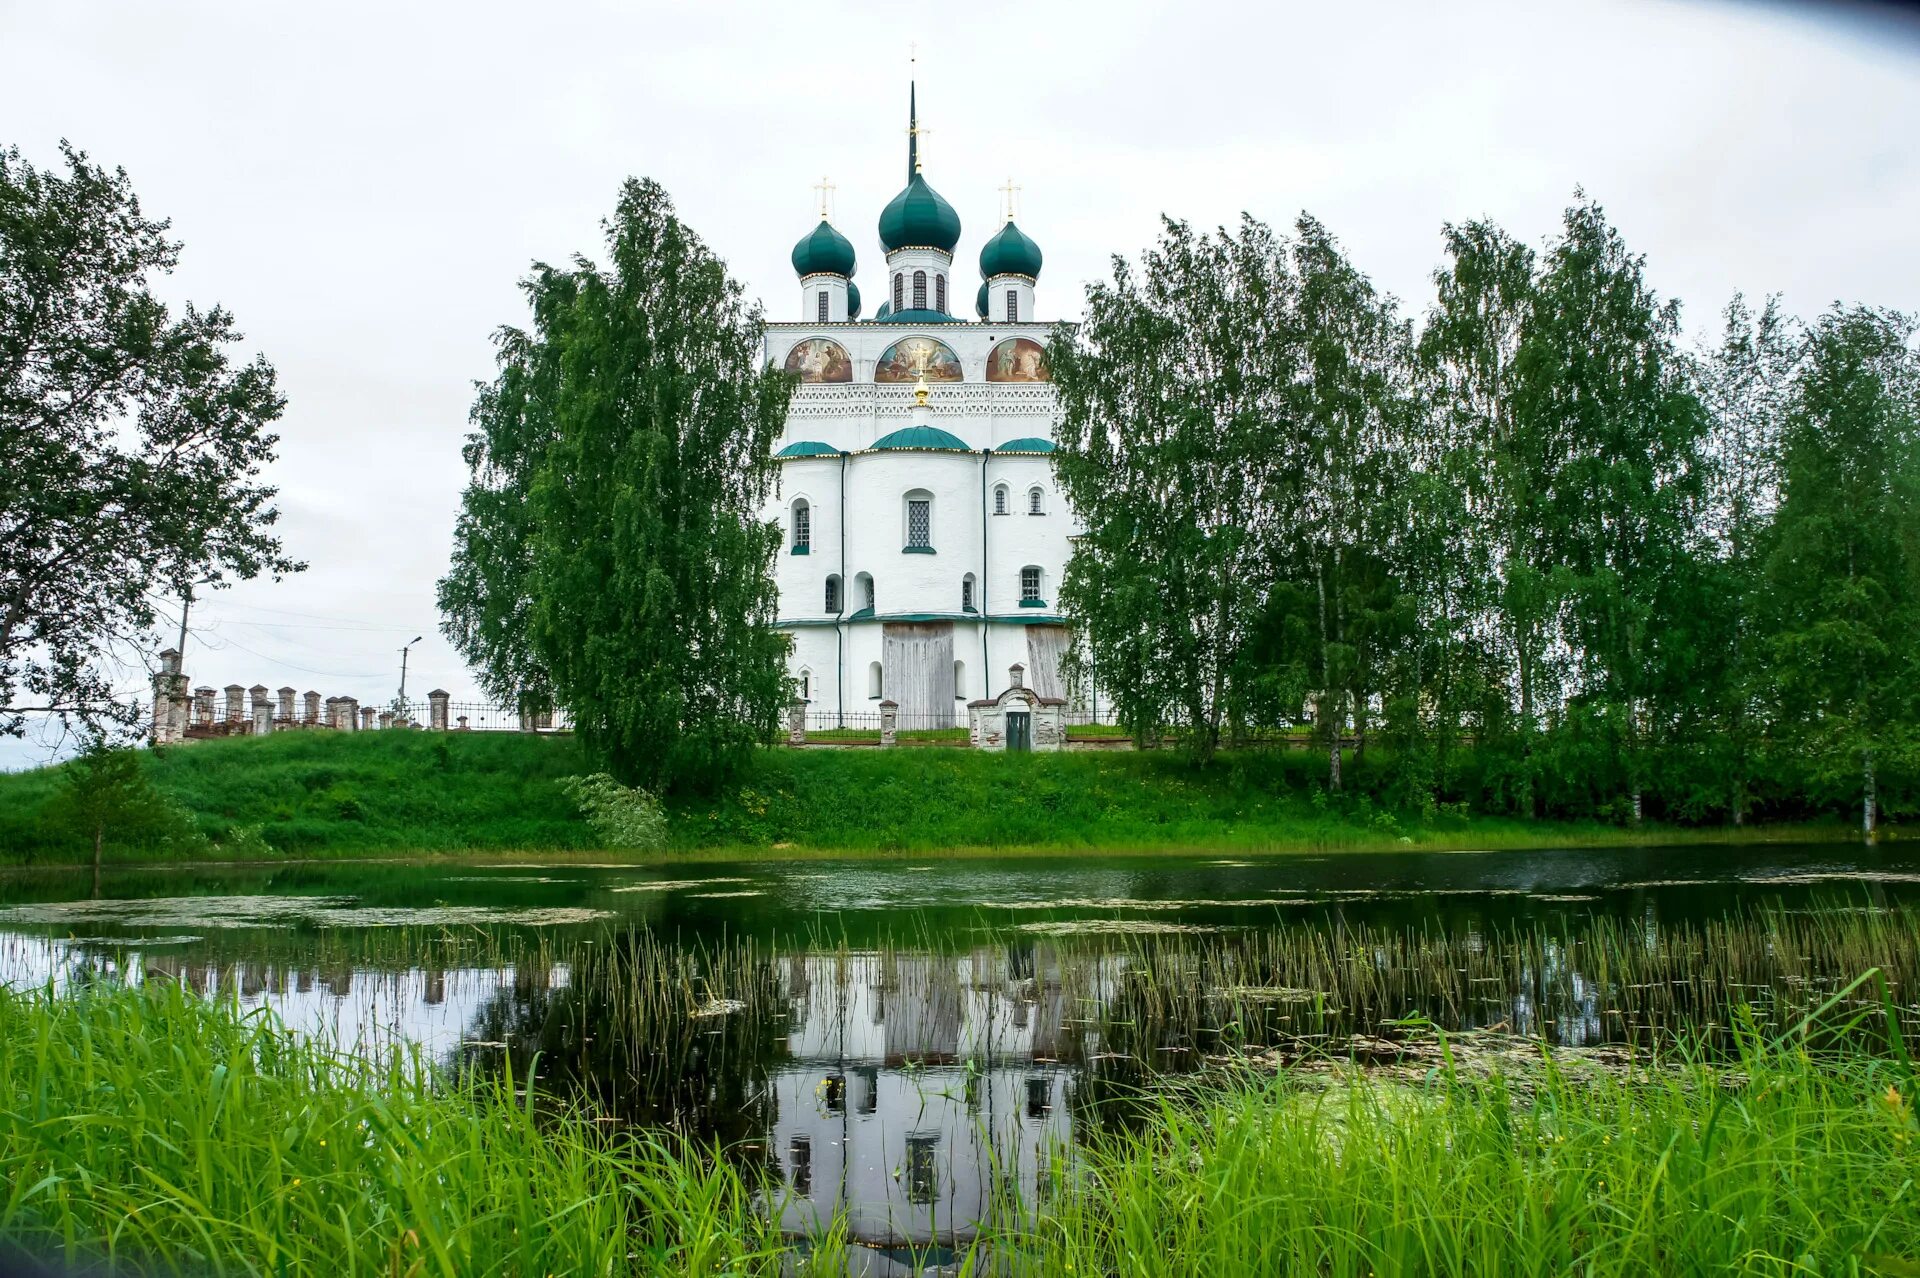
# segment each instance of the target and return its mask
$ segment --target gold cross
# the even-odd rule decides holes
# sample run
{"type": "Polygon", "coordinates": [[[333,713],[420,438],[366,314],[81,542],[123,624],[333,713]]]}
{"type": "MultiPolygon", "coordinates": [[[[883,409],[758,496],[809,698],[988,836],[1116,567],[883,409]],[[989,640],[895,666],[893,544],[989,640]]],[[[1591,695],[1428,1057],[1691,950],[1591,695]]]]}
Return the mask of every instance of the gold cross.
{"type": "Polygon", "coordinates": [[[823,220],[829,217],[829,194],[838,188],[828,180],[827,176],[823,175],[819,182],[811,188],[820,193],[820,215],[823,220]]]}
{"type": "Polygon", "coordinates": [[[1015,184],[1010,176],[1005,185],[999,189],[1006,195],[1006,220],[1011,221],[1015,219],[1015,194],[1023,188],[1015,184]]]}

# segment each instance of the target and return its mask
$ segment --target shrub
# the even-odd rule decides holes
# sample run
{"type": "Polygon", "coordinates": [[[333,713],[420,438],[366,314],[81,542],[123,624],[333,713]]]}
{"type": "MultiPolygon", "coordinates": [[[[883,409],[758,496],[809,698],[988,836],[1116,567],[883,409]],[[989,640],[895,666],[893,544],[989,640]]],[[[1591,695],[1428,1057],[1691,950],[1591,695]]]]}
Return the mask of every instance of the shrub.
{"type": "Polygon", "coordinates": [[[646,790],[623,785],[605,772],[586,776],[564,778],[559,782],[605,847],[654,850],[664,847],[667,836],[667,819],[658,799],[646,790]]]}

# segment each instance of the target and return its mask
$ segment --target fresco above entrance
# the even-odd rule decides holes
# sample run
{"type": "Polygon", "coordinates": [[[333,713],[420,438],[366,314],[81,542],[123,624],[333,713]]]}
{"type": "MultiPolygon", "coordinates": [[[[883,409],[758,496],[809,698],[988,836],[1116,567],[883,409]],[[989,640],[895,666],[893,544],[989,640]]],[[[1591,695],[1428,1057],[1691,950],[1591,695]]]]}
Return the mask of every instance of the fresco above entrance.
{"type": "Polygon", "coordinates": [[[963,380],[961,366],[956,355],[946,344],[935,339],[920,337],[911,337],[895,342],[882,353],[876,364],[874,380],[879,383],[911,383],[916,381],[923,370],[928,382],[955,382],[963,380]]]}

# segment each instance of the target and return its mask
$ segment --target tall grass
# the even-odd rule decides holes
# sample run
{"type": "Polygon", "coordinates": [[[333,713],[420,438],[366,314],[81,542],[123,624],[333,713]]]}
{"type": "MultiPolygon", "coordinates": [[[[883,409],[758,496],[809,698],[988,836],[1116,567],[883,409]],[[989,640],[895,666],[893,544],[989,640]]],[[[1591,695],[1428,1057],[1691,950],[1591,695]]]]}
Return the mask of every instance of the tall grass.
{"type": "Polygon", "coordinates": [[[1573,1074],[1544,1061],[1536,1083],[1521,1093],[1506,1077],[1481,1082],[1437,1076],[1414,1087],[1362,1079],[1328,1089],[1302,1090],[1285,1075],[1190,1107],[1164,1100],[1143,1128],[1095,1133],[1076,1157],[1056,1164],[1042,1203],[999,1228],[999,1245],[1018,1272],[1146,1278],[1172,1274],[1367,1278],[1372,1275],[1706,1275],[1911,1274],[1920,1249],[1915,1173],[1920,1157],[1912,1072],[1892,1060],[1823,1061],[1752,1037],[1735,1071],[1683,1060],[1624,1076],[1573,1074]]]}
{"type": "Polygon", "coordinates": [[[570,1106],[535,1105],[514,1075],[441,1079],[404,1052],[372,1064],[293,1038],[272,1021],[158,982],[143,988],[106,987],[57,1000],[0,990],[0,1236],[70,1262],[102,1257],[145,1270],[287,1275],[662,1274],[774,1272],[778,1244],[751,1208],[752,1185],[731,1164],[663,1135],[606,1129],[570,1106]]]}

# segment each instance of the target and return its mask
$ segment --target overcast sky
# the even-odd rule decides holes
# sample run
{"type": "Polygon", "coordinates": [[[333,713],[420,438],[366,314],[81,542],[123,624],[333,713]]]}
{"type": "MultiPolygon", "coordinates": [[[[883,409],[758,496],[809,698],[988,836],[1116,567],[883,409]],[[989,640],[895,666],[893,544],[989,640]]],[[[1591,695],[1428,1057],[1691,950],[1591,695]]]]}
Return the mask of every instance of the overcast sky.
{"type": "MultiPolygon", "coordinates": [[[[652,175],[776,320],[800,318],[789,248],[815,217],[814,183],[827,176],[872,309],[883,291],[875,219],[903,181],[909,46],[917,42],[926,175],[961,213],[960,296],[971,303],[979,245],[999,224],[1000,185],[1020,184],[1020,222],[1045,250],[1040,317],[1073,317],[1084,283],[1151,240],[1161,211],[1207,225],[1249,213],[1280,224],[1309,209],[1341,237],[1357,264],[1416,314],[1428,305],[1442,222],[1487,216],[1536,244],[1552,232],[1576,184],[1603,203],[1663,294],[1683,299],[1689,332],[1707,333],[1730,294],[1779,292],[1805,316],[1838,298],[1920,310],[1920,28],[1898,10],[1702,2],[1135,3],[928,6],[917,20],[904,5],[660,3],[89,3],[83,0],[0,0],[0,138],[47,168],[62,137],[129,173],[149,215],[170,217],[186,252],[164,295],[226,305],[279,372],[289,402],[276,466],[286,548],[312,567],[284,583],[247,585],[197,604],[186,666],[194,684],[263,683],[380,701],[394,694],[400,645],[417,633],[408,690],[474,695],[471,676],[437,631],[433,584],[444,569],[464,474],[459,455],[474,380],[490,376],[492,330],[524,317],[516,283],[532,260],[599,253],[599,225],[625,175],[652,175]]],[[[44,745],[0,742],[0,767],[44,759],[44,745]]]]}

